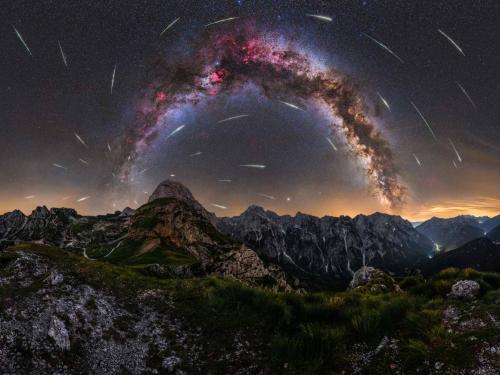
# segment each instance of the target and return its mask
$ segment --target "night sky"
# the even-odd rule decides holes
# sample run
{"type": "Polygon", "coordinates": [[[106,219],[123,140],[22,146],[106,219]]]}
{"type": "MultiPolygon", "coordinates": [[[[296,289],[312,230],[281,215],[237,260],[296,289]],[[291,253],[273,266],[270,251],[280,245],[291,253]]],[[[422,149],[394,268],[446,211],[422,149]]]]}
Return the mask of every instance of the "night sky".
{"type": "MultiPolygon", "coordinates": [[[[377,211],[396,213],[413,220],[462,214],[491,215],[500,213],[500,4],[496,1],[168,1],[31,1],[18,0],[2,5],[0,41],[0,213],[19,208],[28,213],[37,205],[74,207],[82,214],[104,213],[143,204],[158,183],[169,177],[187,185],[203,205],[220,216],[237,214],[253,203],[283,213],[303,212],[318,215],[352,215],[377,211]],[[356,134],[347,137],[348,127],[339,126],[337,91],[329,91],[333,113],[322,108],[324,89],[301,75],[303,66],[313,66],[312,73],[350,81],[349,94],[361,99],[364,116],[375,127],[367,142],[376,155],[383,148],[382,177],[364,164],[356,134]],[[291,68],[290,79],[284,84],[281,76],[268,75],[289,62],[289,54],[276,63],[262,64],[260,56],[240,67],[239,55],[215,61],[222,52],[214,41],[241,35],[273,53],[282,47],[307,61],[291,68]],[[387,202],[389,179],[405,194],[398,202],[387,202]],[[181,84],[184,78],[197,80],[187,88],[181,84]],[[201,86],[206,67],[208,87],[201,86]],[[236,19],[205,26],[232,17],[236,19]],[[220,81],[213,74],[222,71],[220,81]],[[266,168],[243,167],[250,164],[266,168]]],[[[365,134],[356,123],[352,129],[365,134]]]]}

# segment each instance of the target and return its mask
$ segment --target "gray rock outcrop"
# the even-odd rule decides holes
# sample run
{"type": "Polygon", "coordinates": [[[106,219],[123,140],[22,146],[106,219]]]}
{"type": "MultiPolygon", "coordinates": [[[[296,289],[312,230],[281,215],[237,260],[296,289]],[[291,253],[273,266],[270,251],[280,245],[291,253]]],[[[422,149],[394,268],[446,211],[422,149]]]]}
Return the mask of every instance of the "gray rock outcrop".
{"type": "Polygon", "coordinates": [[[449,294],[450,297],[454,297],[456,298],[470,300],[476,298],[480,290],[480,285],[478,282],[471,280],[461,280],[452,285],[451,290],[449,294]]]}

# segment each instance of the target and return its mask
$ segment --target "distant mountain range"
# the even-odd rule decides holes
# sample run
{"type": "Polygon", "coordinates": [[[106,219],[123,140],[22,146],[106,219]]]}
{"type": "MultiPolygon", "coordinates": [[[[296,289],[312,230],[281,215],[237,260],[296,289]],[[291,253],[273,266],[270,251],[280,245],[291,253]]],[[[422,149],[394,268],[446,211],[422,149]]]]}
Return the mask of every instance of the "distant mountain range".
{"type": "Polygon", "coordinates": [[[37,207],[29,216],[17,210],[0,216],[0,248],[23,241],[47,244],[80,253],[86,257],[142,267],[144,271],[181,276],[198,275],[213,275],[231,276],[254,283],[268,282],[282,289],[293,287],[311,289],[345,288],[355,272],[365,264],[395,275],[403,275],[420,268],[427,272],[450,265],[461,267],[491,268],[498,260],[493,254],[498,251],[499,227],[500,215],[489,219],[464,216],[448,219],[433,218],[414,228],[410,222],[398,216],[378,213],[353,217],[317,217],[301,213],[282,216],[257,206],[251,206],[239,216],[218,218],[203,207],[185,186],[177,182],[166,180],[158,186],[148,203],[135,210],[129,208],[107,215],[81,216],[74,209],[37,207]]]}
{"type": "Polygon", "coordinates": [[[490,237],[489,232],[493,231],[500,226],[500,215],[491,218],[487,217],[476,217],[468,215],[462,215],[453,218],[445,219],[434,217],[416,226],[416,230],[426,236],[434,242],[436,250],[447,251],[455,249],[475,239],[485,237],[490,237]]]}

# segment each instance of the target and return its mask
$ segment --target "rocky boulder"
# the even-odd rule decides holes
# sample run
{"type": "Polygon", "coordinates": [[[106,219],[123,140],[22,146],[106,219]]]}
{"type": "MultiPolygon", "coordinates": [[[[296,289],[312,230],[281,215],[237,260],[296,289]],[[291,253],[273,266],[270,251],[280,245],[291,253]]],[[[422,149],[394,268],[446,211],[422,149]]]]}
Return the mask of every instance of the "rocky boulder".
{"type": "Polygon", "coordinates": [[[469,300],[474,299],[479,293],[480,289],[480,285],[478,282],[471,280],[461,280],[452,285],[451,291],[449,294],[450,297],[469,300]]]}
{"type": "Polygon", "coordinates": [[[353,289],[364,286],[368,287],[370,291],[400,291],[399,287],[396,283],[394,279],[382,271],[378,269],[371,267],[364,266],[355,272],[349,286],[352,290],[353,289]]]}

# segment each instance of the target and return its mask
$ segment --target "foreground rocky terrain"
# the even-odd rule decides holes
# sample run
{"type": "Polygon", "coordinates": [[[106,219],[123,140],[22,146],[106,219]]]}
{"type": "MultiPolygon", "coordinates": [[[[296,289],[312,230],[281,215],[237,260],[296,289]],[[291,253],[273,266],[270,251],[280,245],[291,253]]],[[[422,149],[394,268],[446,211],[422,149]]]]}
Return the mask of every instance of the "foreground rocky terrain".
{"type": "Polygon", "coordinates": [[[0,252],[0,373],[19,374],[267,374],[419,374],[497,374],[500,366],[500,274],[448,269],[430,278],[410,277],[395,279],[374,268],[359,269],[348,291],[334,293],[330,292],[316,293],[276,292],[243,284],[233,279],[208,277],[175,279],[144,275],[133,267],[92,260],[54,247],[32,244],[20,244],[0,252]]]}

